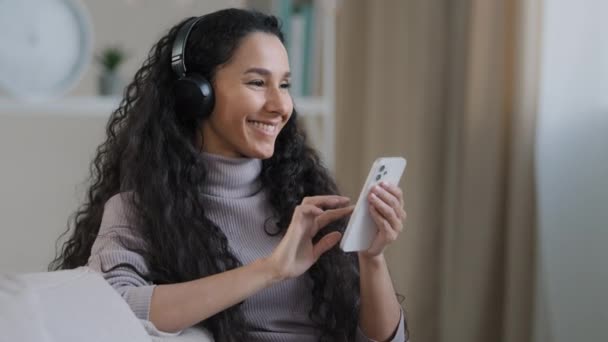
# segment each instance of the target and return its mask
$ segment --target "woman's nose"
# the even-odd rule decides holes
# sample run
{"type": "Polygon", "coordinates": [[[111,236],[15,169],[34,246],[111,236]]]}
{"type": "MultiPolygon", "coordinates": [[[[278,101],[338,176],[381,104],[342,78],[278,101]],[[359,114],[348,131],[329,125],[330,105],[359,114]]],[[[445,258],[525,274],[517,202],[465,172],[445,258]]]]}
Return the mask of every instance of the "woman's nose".
{"type": "Polygon", "coordinates": [[[267,93],[266,104],[266,109],[267,111],[281,115],[290,115],[293,109],[293,104],[291,96],[286,88],[269,88],[267,93]]]}

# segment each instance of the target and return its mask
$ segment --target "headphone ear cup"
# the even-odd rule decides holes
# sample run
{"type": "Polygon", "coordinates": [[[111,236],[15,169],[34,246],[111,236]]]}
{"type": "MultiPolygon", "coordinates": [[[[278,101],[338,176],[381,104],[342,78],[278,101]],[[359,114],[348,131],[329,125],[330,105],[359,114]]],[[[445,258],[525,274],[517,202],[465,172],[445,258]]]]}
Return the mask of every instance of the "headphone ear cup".
{"type": "Polygon", "coordinates": [[[214,96],[213,89],[209,81],[199,74],[188,74],[175,82],[173,88],[175,100],[175,109],[179,117],[185,120],[199,120],[208,117],[213,109],[214,103],[214,96]]]}

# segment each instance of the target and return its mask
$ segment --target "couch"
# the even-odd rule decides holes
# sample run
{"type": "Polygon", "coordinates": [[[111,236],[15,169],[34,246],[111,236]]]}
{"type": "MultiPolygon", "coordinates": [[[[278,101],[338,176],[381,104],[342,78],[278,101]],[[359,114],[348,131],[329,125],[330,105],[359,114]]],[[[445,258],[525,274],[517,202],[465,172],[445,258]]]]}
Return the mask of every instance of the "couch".
{"type": "Polygon", "coordinates": [[[139,320],[120,296],[99,274],[85,267],[72,270],[21,274],[0,274],[0,341],[43,342],[108,342],[152,342],[213,342],[213,338],[208,331],[198,328],[187,329],[179,334],[171,334],[158,331],[149,321],[139,320]]]}

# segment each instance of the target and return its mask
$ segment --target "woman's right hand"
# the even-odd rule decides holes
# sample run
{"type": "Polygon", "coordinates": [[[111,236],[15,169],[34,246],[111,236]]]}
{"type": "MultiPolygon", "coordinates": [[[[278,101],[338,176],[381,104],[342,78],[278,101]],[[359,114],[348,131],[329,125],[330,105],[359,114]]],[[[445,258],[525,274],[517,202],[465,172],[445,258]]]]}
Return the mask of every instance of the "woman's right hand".
{"type": "Polygon", "coordinates": [[[300,205],[295,208],[291,222],[284,237],[268,259],[275,274],[275,279],[284,279],[296,277],[302,274],[316,262],[322,254],[329,250],[341,240],[341,232],[332,232],[326,235],[314,245],[312,241],[314,236],[324,227],[328,224],[352,213],[354,206],[347,206],[350,200],[345,197],[334,195],[305,197],[300,205]]]}

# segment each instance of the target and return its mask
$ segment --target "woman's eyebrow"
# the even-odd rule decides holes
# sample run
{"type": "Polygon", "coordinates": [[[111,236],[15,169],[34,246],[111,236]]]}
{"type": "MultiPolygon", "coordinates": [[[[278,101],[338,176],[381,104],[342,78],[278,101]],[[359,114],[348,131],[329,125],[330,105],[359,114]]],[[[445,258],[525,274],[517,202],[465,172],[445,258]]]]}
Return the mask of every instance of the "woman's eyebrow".
{"type": "MultiPolygon", "coordinates": [[[[264,68],[256,67],[252,67],[254,68],[250,68],[245,71],[244,74],[255,73],[264,76],[268,76],[272,74],[270,70],[264,68]]],[[[289,77],[291,76],[291,72],[287,71],[283,76],[284,78],[289,77]]]]}

